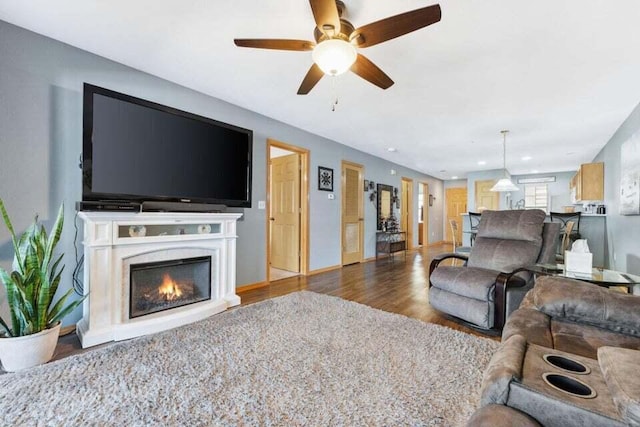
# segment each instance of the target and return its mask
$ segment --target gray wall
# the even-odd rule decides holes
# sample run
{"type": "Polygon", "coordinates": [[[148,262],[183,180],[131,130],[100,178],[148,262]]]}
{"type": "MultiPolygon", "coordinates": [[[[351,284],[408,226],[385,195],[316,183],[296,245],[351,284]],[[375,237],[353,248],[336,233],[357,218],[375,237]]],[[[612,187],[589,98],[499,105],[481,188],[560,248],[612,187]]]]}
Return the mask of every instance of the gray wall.
{"type": "Polygon", "coordinates": [[[640,216],[626,216],[618,214],[619,200],[619,193],[621,170],[620,154],[621,146],[630,136],[640,131],[640,103],[606,144],[599,154],[594,158],[593,162],[605,162],[605,203],[607,207],[606,230],[606,246],[607,250],[605,254],[608,258],[610,268],[640,275],[640,216]]]}
{"type": "MultiPolygon", "coordinates": [[[[418,181],[428,182],[431,193],[436,196],[436,203],[429,211],[430,242],[442,241],[442,181],[348,147],[219,100],[0,21],[0,196],[4,199],[17,230],[25,230],[36,211],[49,226],[60,203],[65,202],[66,223],[59,249],[64,251],[66,268],[63,280],[65,289],[71,285],[70,274],[74,266],[74,203],[81,198],[81,173],[78,167],[82,134],[82,84],[86,82],[254,130],[253,208],[244,210],[244,219],[239,225],[237,285],[260,282],[266,279],[266,210],[257,210],[257,201],[266,198],[266,139],[271,138],[309,149],[311,153],[310,236],[310,268],[314,270],[340,264],[340,198],[339,177],[342,159],[359,163],[365,166],[365,178],[398,187],[402,176],[414,179],[414,212],[417,213],[418,181]],[[316,191],[317,165],[333,168],[336,173],[335,200],[328,200],[326,192],[316,191]],[[388,174],[392,168],[397,170],[397,176],[388,174]]],[[[365,217],[366,257],[374,257],[375,209],[370,202],[366,202],[365,217]]],[[[9,269],[12,253],[8,233],[0,226],[0,266],[9,269]]],[[[65,322],[70,323],[81,317],[78,311],[65,322]]],[[[418,230],[416,213],[413,230],[418,230]]]]}
{"type": "Polygon", "coordinates": [[[448,180],[444,181],[444,187],[445,189],[450,188],[466,188],[467,186],[467,180],[465,179],[459,179],[455,180],[448,180]]]}

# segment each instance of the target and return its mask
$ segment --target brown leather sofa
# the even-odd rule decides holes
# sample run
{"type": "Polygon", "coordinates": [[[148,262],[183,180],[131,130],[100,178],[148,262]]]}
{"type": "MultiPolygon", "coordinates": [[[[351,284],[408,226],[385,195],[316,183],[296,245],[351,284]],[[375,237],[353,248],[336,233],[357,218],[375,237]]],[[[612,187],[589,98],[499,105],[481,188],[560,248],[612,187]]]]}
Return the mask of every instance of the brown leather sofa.
{"type": "Polygon", "coordinates": [[[471,425],[504,425],[504,410],[498,412],[493,405],[503,405],[525,414],[543,426],[640,426],[640,296],[625,294],[580,281],[554,277],[541,277],[536,280],[535,286],[525,297],[519,309],[513,312],[503,330],[502,343],[485,372],[481,394],[481,417],[475,415],[471,425]]]}

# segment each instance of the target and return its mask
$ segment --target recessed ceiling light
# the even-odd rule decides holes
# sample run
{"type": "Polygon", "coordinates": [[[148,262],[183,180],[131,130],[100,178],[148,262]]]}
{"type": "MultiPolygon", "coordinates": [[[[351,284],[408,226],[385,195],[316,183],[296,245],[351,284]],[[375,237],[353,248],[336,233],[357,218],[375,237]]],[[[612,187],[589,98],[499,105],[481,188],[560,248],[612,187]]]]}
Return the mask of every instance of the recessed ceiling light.
{"type": "Polygon", "coordinates": [[[532,157],[530,156],[523,156],[521,159],[521,160],[526,161],[528,161],[532,159],[532,157]]]}
{"type": "Polygon", "coordinates": [[[478,161],[477,164],[480,165],[486,165],[486,161],[482,160],[480,161],[478,161]]]}
{"type": "Polygon", "coordinates": [[[452,176],[451,179],[458,179],[458,176],[452,176]]]}
{"type": "Polygon", "coordinates": [[[397,149],[393,147],[390,147],[386,149],[388,150],[386,151],[391,152],[397,152],[397,149]]]}
{"type": "Polygon", "coordinates": [[[532,169],[534,170],[531,170],[531,173],[536,174],[540,172],[536,169],[532,169]]]}

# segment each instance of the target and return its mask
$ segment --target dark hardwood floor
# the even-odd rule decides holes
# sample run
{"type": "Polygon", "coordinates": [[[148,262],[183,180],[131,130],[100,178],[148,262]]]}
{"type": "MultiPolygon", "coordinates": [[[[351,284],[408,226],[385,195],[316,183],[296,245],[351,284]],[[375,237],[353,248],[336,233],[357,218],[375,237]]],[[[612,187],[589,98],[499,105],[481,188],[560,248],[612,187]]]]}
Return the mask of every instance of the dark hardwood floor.
{"type": "MultiPolygon", "coordinates": [[[[425,321],[446,326],[469,333],[479,335],[479,333],[444,317],[429,306],[428,298],[428,272],[430,261],[434,256],[451,250],[451,246],[446,244],[408,251],[405,259],[401,253],[396,254],[393,260],[388,258],[352,265],[311,276],[299,276],[275,281],[264,287],[239,292],[243,306],[271,298],[302,290],[310,291],[339,297],[386,311],[400,314],[425,321]]],[[[75,332],[60,338],[54,358],[59,359],[92,349],[82,350],[75,332]]]]}

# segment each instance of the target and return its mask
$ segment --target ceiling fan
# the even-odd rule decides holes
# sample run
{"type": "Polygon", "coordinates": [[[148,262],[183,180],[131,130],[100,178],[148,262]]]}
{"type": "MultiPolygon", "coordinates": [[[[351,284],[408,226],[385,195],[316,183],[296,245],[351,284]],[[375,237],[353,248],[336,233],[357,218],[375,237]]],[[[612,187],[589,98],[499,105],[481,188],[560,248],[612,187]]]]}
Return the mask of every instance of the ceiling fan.
{"type": "Polygon", "coordinates": [[[313,64],[302,81],[297,94],[302,95],[308,94],[325,74],[334,76],[350,70],[362,78],[385,90],[395,83],[378,67],[356,50],[360,48],[366,48],[406,34],[440,21],[441,17],[441,7],[437,4],[390,17],[356,28],[342,16],[346,5],[340,0],[310,0],[310,4],[316,24],[314,35],[316,43],[303,40],[277,39],[234,39],[235,44],[240,47],[298,51],[312,51],[313,64]]]}

